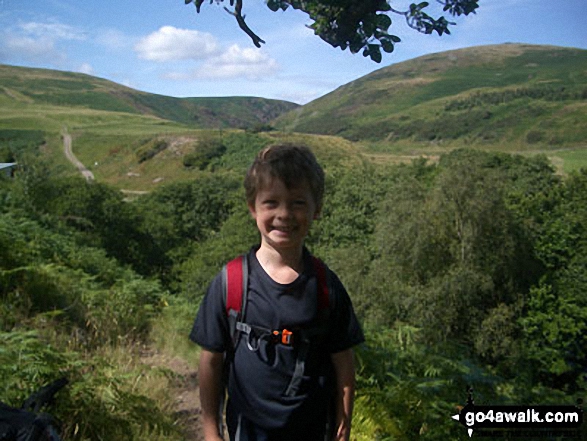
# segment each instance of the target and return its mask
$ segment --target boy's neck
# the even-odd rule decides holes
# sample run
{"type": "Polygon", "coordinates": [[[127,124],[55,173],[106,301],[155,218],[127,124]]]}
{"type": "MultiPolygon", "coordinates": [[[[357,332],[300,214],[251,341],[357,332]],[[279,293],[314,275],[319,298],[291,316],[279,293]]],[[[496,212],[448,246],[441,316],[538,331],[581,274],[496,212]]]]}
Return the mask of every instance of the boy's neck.
{"type": "Polygon", "coordinates": [[[303,247],[281,250],[277,250],[267,245],[262,243],[256,254],[257,259],[263,268],[269,275],[273,279],[279,283],[285,284],[293,282],[304,269],[303,258],[303,247]]]}

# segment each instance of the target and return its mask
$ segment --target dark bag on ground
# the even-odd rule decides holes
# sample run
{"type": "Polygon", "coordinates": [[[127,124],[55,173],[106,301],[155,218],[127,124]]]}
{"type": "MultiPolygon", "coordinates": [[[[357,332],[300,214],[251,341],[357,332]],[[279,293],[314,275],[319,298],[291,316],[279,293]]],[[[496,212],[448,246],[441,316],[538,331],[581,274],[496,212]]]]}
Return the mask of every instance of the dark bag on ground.
{"type": "Polygon", "coordinates": [[[61,378],[48,385],[43,387],[29,397],[20,409],[12,407],[0,402],[0,441],[61,441],[56,429],[57,422],[51,415],[39,412],[43,407],[52,403],[54,395],[68,383],[67,379],[61,378]]]}

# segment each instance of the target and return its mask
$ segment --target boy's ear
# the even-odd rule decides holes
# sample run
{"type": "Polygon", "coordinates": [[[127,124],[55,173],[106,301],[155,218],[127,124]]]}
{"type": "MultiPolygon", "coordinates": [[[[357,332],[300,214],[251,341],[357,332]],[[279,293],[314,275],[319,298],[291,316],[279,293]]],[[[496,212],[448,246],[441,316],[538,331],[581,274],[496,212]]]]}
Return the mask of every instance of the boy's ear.
{"type": "Polygon", "coordinates": [[[247,206],[250,214],[253,218],[257,218],[256,217],[255,205],[253,204],[247,203],[247,206]]]}

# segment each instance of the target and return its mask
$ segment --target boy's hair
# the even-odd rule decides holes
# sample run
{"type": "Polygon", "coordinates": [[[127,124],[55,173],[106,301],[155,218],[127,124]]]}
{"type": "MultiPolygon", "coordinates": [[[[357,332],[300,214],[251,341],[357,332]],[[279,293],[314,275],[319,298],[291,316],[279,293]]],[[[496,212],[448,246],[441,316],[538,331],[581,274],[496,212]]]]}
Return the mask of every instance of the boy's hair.
{"type": "Polygon", "coordinates": [[[270,146],[260,151],[247,172],[244,183],[247,203],[253,206],[258,191],[266,185],[271,178],[279,178],[288,189],[296,188],[306,182],[309,186],[317,207],[322,207],[324,188],[324,171],[309,148],[302,145],[279,144],[270,146]]]}

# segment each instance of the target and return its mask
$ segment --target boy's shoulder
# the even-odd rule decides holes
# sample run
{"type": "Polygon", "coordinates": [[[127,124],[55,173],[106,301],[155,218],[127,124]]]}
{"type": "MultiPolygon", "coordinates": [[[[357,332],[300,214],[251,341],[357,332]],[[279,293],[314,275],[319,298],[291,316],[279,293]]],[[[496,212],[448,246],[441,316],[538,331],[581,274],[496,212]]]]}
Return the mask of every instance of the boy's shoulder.
{"type": "MultiPolygon", "coordinates": [[[[226,300],[226,310],[234,309],[239,310],[242,306],[242,300],[247,298],[247,288],[251,281],[256,282],[266,278],[256,257],[256,251],[259,247],[253,247],[248,251],[235,257],[226,263],[217,277],[220,279],[223,293],[226,300]]],[[[304,276],[317,279],[316,287],[318,291],[320,302],[319,307],[334,306],[336,297],[344,291],[344,287],[335,273],[321,258],[317,257],[304,247],[302,258],[304,262],[304,276]]]]}

